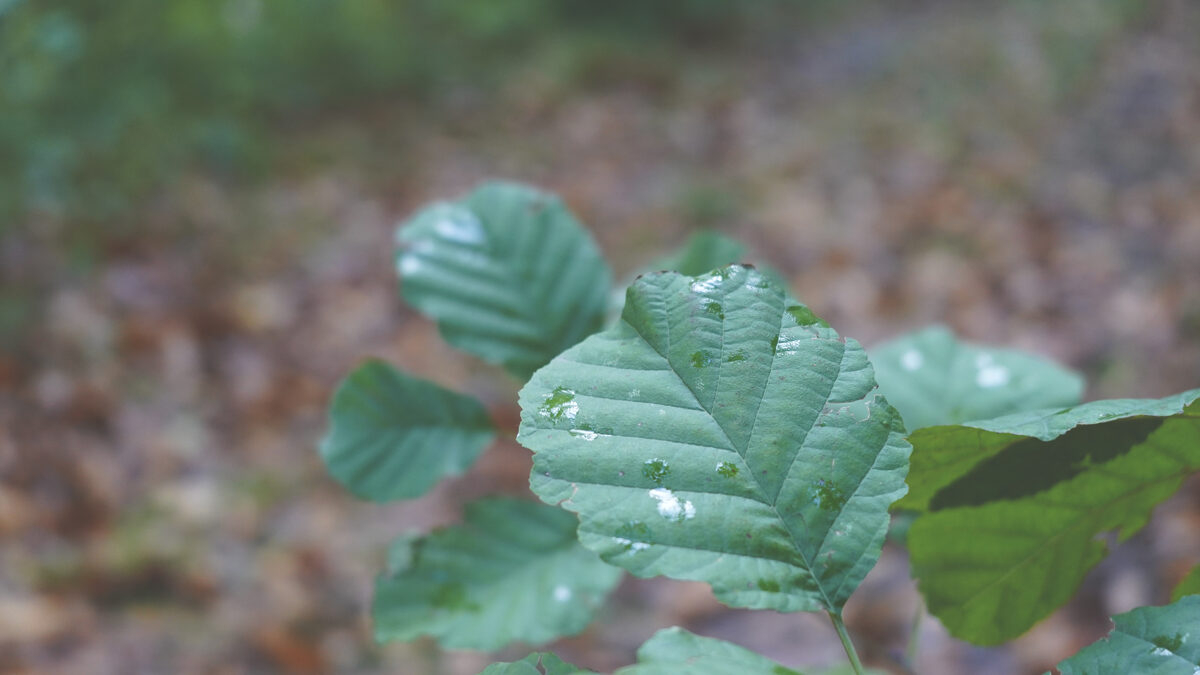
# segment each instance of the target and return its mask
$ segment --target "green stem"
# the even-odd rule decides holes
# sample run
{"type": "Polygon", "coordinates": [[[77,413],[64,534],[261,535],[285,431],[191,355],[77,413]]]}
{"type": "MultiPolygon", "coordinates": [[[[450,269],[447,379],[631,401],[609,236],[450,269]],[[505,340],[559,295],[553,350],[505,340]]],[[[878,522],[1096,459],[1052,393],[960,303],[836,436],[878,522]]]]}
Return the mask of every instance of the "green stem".
{"type": "Polygon", "coordinates": [[[857,675],[863,675],[863,667],[840,615],[841,614],[830,613],[829,615],[841,641],[844,649],[854,670],[857,675]]]}

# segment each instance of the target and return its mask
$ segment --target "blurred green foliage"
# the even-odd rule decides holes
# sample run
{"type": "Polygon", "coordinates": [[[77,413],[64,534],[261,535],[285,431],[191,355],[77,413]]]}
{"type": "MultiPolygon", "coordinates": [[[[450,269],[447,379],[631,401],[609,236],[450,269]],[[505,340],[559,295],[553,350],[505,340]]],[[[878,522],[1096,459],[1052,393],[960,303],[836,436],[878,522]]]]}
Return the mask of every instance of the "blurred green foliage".
{"type": "Polygon", "coordinates": [[[742,27],[786,6],[788,2],[732,3],[721,0],[673,0],[668,2],[564,0],[404,0],[287,0],[121,0],[116,2],[0,0],[0,224],[31,210],[95,222],[112,221],[185,166],[199,166],[235,181],[261,172],[269,157],[270,128],[389,95],[429,102],[457,87],[483,87],[541,54],[562,54],[563,43],[707,43],[729,39],[742,27]]]}

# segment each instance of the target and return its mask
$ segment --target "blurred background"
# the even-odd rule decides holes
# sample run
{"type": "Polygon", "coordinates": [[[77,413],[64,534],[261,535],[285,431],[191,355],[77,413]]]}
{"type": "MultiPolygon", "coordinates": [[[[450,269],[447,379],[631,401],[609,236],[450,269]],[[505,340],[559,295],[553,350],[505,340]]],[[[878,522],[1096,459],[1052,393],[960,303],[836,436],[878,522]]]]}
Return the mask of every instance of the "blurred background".
{"type": "MultiPolygon", "coordinates": [[[[870,345],[914,327],[941,321],[968,339],[1034,350],[1085,372],[1089,397],[1165,396],[1200,384],[1200,5],[1184,0],[757,2],[608,0],[403,0],[122,0],[113,2],[0,0],[0,673],[477,673],[492,655],[439,652],[432,643],[373,645],[367,613],[371,582],[391,537],[457,521],[463,501],[489,493],[526,491],[528,453],[501,442],[468,474],[413,502],[382,506],[358,503],[326,476],[315,450],[334,383],[368,354],[453,388],[478,394],[507,416],[520,383],[441,344],[432,325],[400,304],[390,253],[393,226],[425,201],[455,197],[488,176],[527,181],[560,193],[589,227],[621,276],[706,227],[738,237],[789,279],[795,294],[843,333],[870,345]]],[[[1108,631],[1107,615],[1164,599],[1170,587],[1200,556],[1200,491],[1197,483],[1160,509],[1153,525],[1092,573],[1077,601],[1007,648],[982,650],[953,641],[930,619],[921,634],[921,673],[1037,673],[1108,631]]],[[[614,669],[657,628],[673,624],[740,643],[796,667],[833,662],[841,652],[825,617],[725,610],[702,585],[630,579],[590,631],[553,647],[583,667],[614,669]]],[[[878,664],[904,647],[915,602],[902,551],[891,549],[846,611],[864,653],[878,664]]]]}

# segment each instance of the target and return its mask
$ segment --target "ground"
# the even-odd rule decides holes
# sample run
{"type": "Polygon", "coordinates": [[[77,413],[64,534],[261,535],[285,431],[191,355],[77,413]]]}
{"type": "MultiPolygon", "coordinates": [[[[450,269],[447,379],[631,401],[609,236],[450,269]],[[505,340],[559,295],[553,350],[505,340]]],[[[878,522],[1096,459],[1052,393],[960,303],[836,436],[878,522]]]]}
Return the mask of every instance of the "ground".
{"type": "MultiPolygon", "coordinates": [[[[1120,20],[1094,2],[1066,2],[1031,21],[1027,3],[988,9],[934,1],[795,30],[795,36],[704,55],[687,66],[624,62],[564,85],[531,66],[493,89],[463,91],[435,106],[387,98],[327,113],[281,132],[295,141],[268,179],[240,184],[190,170],[130,214],[134,234],[103,238],[89,265],[76,266],[60,244],[71,222],[36,212],[2,234],[0,260],[7,289],[27,292],[36,311],[0,358],[0,671],[73,673],[478,673],[488,655],[440,652],[430,643],[373,645],[367,616],[371,583],[392,537],[456,521],[463,501],[494,492],[527,494],[528,452],[502,441],[470,472],[416,501],[380,506],[357,502],[328,478],[315,451],[333,385],[368,354],[450,387],[475,393],[509,420],[519,382],[442,344],[434,327],[399,300],[390,251],[394,226],[426,201],[455,197],[488,176],[528,181],[559,193],[584,221],[621,276],[705,226],[736,236],[787,277],[795,294],[842,333],[870,345],[911,328],[940,321],[971,340],[1030,349],[1081,370],[1088,376],[1087,398],[1167,395],[1200,385],[1200,27],[1200,7],[1161,1],[1120,20]]],[[[1106,615],[1165,599],[1171,585],[1200,558],[1200,492],[1195,482],[1089,578],[1078,601],[1008,647],[983,651],[952,641],[929,619],[922,634],[920,673],[1038,673],[1108,630],[1106,615]]],[[[673,624],[744,644],[794,667],[835,661],[841,652],[825,617],[727,610],[701,585],[629,579],[592,630],[551,647],[582,666],[612,670],[657,628],[673,624]]],[[[890,549],[846,613],[867,658],[880,665],[904,647],[915,601],[902,551],[890,549]]]]}

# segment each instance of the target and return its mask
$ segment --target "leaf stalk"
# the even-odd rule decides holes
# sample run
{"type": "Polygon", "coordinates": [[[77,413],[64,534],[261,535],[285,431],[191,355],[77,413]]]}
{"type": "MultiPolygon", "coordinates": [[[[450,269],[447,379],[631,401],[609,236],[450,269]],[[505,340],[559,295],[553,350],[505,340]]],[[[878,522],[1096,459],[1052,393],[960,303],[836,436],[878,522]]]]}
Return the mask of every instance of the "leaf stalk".
{"type": "Polygon", "coordinates": [[[840,615],[840,614],[830,612],[829,615],[841,641],[844,649],[854,670],[857,675],[863,675],[863,667],[850,637],[840,615]]]}

